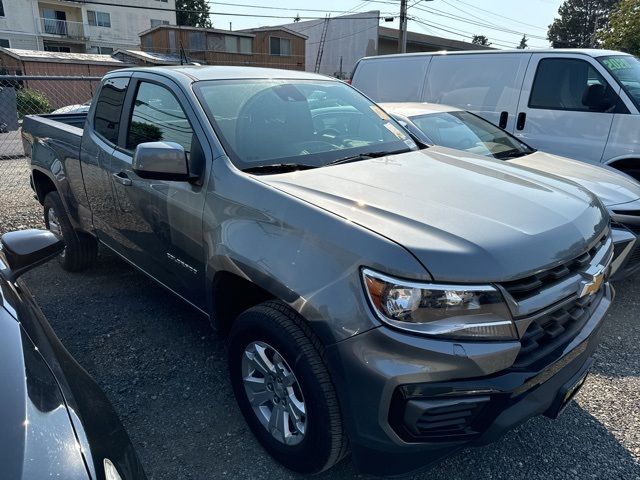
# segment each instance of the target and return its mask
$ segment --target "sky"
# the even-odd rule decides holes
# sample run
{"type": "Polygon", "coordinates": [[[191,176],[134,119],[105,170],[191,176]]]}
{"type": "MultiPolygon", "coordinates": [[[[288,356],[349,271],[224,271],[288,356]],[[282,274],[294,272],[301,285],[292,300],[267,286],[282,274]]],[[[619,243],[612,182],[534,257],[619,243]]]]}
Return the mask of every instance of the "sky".
{"type": "MultiPolygon", "coordinates": [[[[556,15],[562,0],[408,0],[408,16],[416,20],[409,20],[409,30],[443,37],[469,41],[473,35],[485,35],[495,48],[512,48],[518,45],[523,34],[527,34],[529,47],[549,47],[545,32],[556,15]]],[[[232,30],[288,23],[298,14],[302,19],[324,18],[326,12],[331,11],[331,16],[341,15],[345,12],[364,12],[378,9],[382,16],[395,16],[392,22],[381,21],[381,25],[398,28],[399,0],[297,0],[230,0],[219,2],[211,0],[209,2],[214,27],[228,29],[231,25],[232,30]],[[247,15],[224,15],[224,13],[247,15]]]]}

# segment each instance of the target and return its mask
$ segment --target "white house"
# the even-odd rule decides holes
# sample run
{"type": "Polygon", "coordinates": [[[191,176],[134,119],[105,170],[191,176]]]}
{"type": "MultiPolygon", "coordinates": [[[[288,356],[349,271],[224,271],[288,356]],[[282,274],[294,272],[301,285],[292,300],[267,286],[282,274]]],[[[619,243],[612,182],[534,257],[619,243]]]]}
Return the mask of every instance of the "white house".
{"type": "Polygon", "coordinates": [[[106,3],[119,5],[108,5],[72,2],[61,0],[0,0],[0,47],[34,50],[81,53],[96,53],[109,54],[118,49],[138,48],[139,44],[139,33],[157,25],[176,23],[175,0],[110,0],[106,3]]]}

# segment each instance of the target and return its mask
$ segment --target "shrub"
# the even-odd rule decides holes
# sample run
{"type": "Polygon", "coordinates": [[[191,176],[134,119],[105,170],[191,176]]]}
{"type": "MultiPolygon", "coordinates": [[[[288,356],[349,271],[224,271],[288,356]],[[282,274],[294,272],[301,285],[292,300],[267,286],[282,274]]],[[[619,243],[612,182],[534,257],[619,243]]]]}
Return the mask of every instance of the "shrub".
{"type": "Polygon", "coordinates": [[[17,110],[19,118],[23,118],[25,115],[50,113],[53,109],[50,100],[42,93],[33,89],[24,88],[17,90],[16,96],[17,104],[17,110]]]}

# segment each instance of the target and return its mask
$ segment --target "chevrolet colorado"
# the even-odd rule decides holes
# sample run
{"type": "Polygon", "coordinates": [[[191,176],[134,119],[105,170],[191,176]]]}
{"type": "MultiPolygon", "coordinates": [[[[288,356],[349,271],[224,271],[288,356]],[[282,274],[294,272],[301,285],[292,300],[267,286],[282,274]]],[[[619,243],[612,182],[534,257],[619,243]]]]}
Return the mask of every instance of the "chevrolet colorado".
{"type": "Polygon", "coordinates": [[[61,265],[72,271],[90,266],[100,242],[209,317],[214,328],[228,335],[230,380],[240,408],[251,430],[269,453],[290,469],[310,473],[330,468],[350,452],[360,470],[377,474],[397,474],[417,469],[465,446],[486,444],[533,415],[558,416],[585,380],[613,292],[607,280],[613,251],[608,215],[599,200],[577,185],[532,170],[441,147],[420,150],[396,122],[372,102],[342,81],[308,73],[241,67],[161,67],[116,70],[105,76],[88,113],[26,117],[23,127],[24,146],[30,157],[33,189],[44,208],[46,225],[67,242],[61,265]]]}

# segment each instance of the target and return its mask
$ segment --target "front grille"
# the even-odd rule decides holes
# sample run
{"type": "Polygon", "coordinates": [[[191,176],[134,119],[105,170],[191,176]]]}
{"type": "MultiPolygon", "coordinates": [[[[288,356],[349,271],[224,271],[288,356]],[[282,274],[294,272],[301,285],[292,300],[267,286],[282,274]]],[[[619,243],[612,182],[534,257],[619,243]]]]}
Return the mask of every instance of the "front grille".
{"type": "Polygon", "coordinates": [[[517,302],[538,294],[544,289],[550,287],[576,272],[583,271],[587,268],[598,251],[608,240],[608,236],[603,235],[597,243],[590,249],[578,257],[558,266],[518,280],[502,283],[502,285],[505,289],[517,302]]]}
{"type": "Polygon", "coordinates": [[[538,361],[544,358],[555,350],[569,343],[583,327],[590,317],[604,295],[604,286],[595,294],[574,300],[567,304],[533,320],[521,339],[521,349],[512,368],[518,369],[531,367],[538,361]]]}

